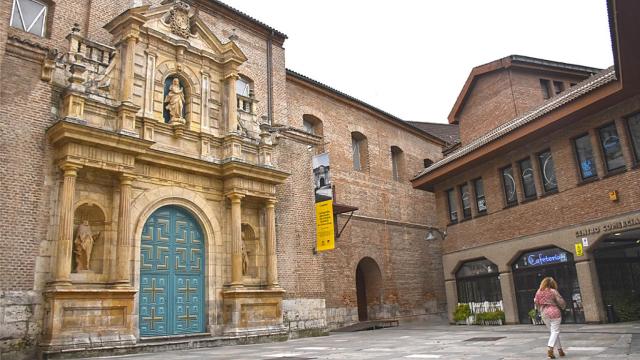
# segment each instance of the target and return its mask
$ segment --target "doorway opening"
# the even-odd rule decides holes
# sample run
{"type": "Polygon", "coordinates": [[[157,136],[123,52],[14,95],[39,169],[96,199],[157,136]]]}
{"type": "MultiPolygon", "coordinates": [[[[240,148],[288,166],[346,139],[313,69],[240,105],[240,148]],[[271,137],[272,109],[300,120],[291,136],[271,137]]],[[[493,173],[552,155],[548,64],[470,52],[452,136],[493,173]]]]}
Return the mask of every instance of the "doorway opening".
{"type": "Polygon", "coordinates": [[[358,312],[358,317],[359,321],[365,321],[375,319],[375,312],[371,307],[382,303],[382,278],[380,270],[375,260],[369,257],[364,257],[358,264],[356,270],[356,289],[358,312]]]}

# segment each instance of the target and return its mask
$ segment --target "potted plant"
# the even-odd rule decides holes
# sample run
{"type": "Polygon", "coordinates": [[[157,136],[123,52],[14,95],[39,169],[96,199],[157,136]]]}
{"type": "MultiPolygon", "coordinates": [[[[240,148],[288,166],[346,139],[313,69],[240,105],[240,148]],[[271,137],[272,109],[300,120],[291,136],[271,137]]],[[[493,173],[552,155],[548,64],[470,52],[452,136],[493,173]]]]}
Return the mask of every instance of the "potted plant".
{"type": "Polygon", "coordinates": [[[540,325],[543,324],[539,312],[535,309],[531,309],[528,313],[529,316],[532,322],[532,324],[536,325],[540,325]]]}
{"type": "Polygon", "coordinates": [[[471,312],[470,308],[468,304],[458,304],[454,313],[453,314],[453,318],[457,325],[458,324],[467,324],[467,319],[471,316],[471,312]]]}

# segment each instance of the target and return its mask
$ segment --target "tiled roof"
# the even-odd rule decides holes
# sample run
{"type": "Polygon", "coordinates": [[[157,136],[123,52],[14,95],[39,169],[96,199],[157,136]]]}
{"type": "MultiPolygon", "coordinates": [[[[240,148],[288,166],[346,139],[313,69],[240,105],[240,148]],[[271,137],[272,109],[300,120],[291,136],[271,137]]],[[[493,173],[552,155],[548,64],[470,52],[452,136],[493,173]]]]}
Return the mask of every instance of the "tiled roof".
{"type": "Polygon", "coordinates": [[[288,38],[287,35],[271,27],[251,16],[224,3],[220,1],[216,0],[209,0],[209,1],[218,5],[232,12],[237,15],[246,19],[268,30],[274,34],[283,38],[286,39],[288,38]]]}
{"type": "Polygon", "coordinates": [[[487,144],[494,141],[520,127],[582,96],[616,79],[614,67],[612,66],[568,89],[558,95],[547,100],[540,106],[527,113],[515,118],[507,123],[503,124],[477,139],[461,147],[449,155],[420,172],[414,179],[417,179],[453,161],[462,157],[487,144]]]}
{"type": "Polygon", "coordinates": [[[459,142],[459,127],[457,124],[435,123],[428,122],[406,121],[411,125],[431,134],[441,139],[447,143],[447,145],[452,145],[459,142]]]}

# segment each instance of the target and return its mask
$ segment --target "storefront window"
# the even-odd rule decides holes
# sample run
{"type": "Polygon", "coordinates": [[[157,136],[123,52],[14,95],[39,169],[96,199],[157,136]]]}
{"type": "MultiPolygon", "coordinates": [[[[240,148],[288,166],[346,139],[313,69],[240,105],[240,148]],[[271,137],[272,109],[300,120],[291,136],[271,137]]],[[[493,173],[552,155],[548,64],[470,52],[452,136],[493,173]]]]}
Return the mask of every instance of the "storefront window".
{"type": "Polygon", "coordinates": [[[463,217],[466,219],[471,217],[471,201],[469,192],[469,188],[468,184],[464,184],[460,186],[460,192],[462,203],[463,217]]]}
{"type": "Polygon", "coordinates": [[[543,186],[544,192],[551,192],[557,190],[557,183],[556,179],[555,168],[552,155],[549,149],[538,154],[538,159],[540,170],[540,174],[543,186]]]}
{"type": "Polygon", "coordinates": [[[456,273],[456,280],[458,292],[458,302],[463,303],[472,303],[501,301],[502,297],[499,279],[499,274],[497,265],[486,259],[465,262],[456,273]]]}
{"type": "Polygon", "coordinates": [[[458,221],[457,213],[456,198],[455,193],[453,189],[451,189],[446,192],[447,196],[448,205],[449,213],[449,217],[451,222],[454,223],[458,221]]]}
{"type": "Polygon", "coordinates": [[[479,178],[473,181],[475,193],[477,209],[478,213],[485,213],[487,210],[483,182],[482,178],[479,178]]]}
{"type": "Polygon", "coordinates": [[[513,174],[513,168],[510,166],[502,169],[502,175],[504,192],[507,205],[513,205],[517,203],[516,185],[515,180],[513,174]]]}
{"type": "Polygon", "coordinates": [[[630,117],[627,121],[629,133],[633,147],[635,159],[636,162],[640,162],[640,112],[630,117]]]}
{"type": "Polygon", "coordinates": [[[603,127],[598,130],[601,144],[605,160],[607,171],[611,171],[625,167],[625,163],[620,142],[615,124],[612,123],[604,127],[603,127]]]}
{"type": "Polygon", "coordinates": [[[591,143],[589,133],[574,139],[574,145],[579,168],[580,170],[581,179],[585,180],[593,178],[597,176],[597,172],[591,143]]]}
{"type": "Polygon", "coordinates": [[[518,163],[520,170],[520,174],[525,198],[529,199],[536,197],[537,193],[536,192],[534,177],[534,173],[531,160],[529,158],[522,160],[518,163]]]}

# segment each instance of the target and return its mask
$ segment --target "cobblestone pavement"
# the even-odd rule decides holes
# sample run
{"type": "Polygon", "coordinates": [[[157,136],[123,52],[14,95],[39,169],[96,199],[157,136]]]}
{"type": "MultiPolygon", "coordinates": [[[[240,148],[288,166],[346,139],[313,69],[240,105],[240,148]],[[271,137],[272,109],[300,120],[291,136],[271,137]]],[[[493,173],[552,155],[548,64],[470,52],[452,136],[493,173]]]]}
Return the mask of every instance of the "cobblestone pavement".
{"type": "MultiPolygon", "coordinates": [[[[546,342],[548,335],[545,327],[529,325],[499,326],[450,326],[440,325],[432,326],[422,323],[409,323],[393,328],[347,333],[332,333],[328,336],[290,340],[285,342],[233,346],[109,357],[103,357],[98,359],[124,359],[185,360],[189,359],[226,360],[286,359],[291,360],[336,359],[478,359],[486,360],[499,359],[546,359],[546,342]]],[[[623,324],[591,325],[563,325],[561,329],[561,339],[568,359],[640,359],[640,323],[625,323],[623,324]]]]}

